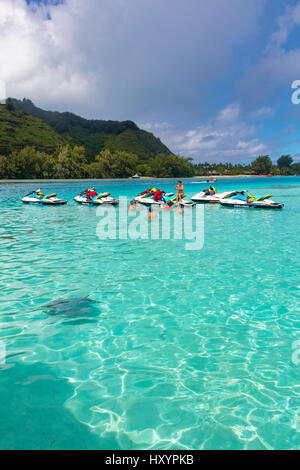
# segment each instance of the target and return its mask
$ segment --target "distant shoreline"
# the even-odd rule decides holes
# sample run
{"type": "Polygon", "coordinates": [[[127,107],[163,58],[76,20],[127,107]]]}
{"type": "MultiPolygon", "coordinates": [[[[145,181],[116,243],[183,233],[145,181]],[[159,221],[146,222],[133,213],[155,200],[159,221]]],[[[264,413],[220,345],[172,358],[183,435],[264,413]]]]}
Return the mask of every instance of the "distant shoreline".
{"type": "MultiPolygon", "coordinates": [[[[53,182],[57,183],[74,182],[79,182],[112,181],[129,181],[152,180],[177,180],[180,178],[183,180],[188,180],[199,179],[208,180],[211,178],[217,179],[215,180],[226,178],[226,179],[235,178],[270,178],[269,176],[259,175],[245,175],[220,175],[214,176],[208,175],[202,176],[186,177],[166,177],[162,178],[141,176],[139,179],[131,178],[116,178],[94,179],[90,178],[78,179],[5,179],[0,179],[0,183],[35,183],[33,182],[42,183],[49,183],[53,182]]],[[[300,176],[298,175],[274,175],[273,178],[284,177],[288,177],[290,178],[300,176]]]]}
{"type": "Polygon", "coordinates": [[[225,175],[209,176],[205,176],[201,177],[197,176],[194,178],[205,178],[203,179],[210,178],[216,178],[214,179],[223,178],[271,178],[280,177],[295,176],[299,176],[297,175],[274,175],[270,176],[262,175],[245,175],[241,174],[243,175],[225,175]]]}
{"type": "MultiPolygon", "coordinates": [[[[223,178],[234,178],[243,177],[247,178],[256,177],[266,177],[268,176],[256,175],[219,175],[213,176],[209,175],[206,175],[202,176],[197,176],[191,177],[185,178],[187,177],[182,177],[182,179],[196,179],[194,178],[201,179],[207,179],[214,178],[212,179],[223,178]]],[[[162,178],[148,177],[142,176],[138,179],[171,179],[174,177],[166,178],[162,178]]],[[[174,179],[177,179],[175,176],[174,179]]],[[[277,176],[282,176],[280,175],[279,175],[277,176]]]]}

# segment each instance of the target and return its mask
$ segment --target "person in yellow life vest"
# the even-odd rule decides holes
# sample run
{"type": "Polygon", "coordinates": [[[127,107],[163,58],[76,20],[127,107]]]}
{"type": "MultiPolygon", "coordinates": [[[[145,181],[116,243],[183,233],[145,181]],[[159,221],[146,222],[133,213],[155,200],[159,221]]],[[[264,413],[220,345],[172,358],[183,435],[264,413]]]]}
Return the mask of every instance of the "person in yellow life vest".
{"type": "Polygon", "coordinates": [[[209,194],[211,195],[215,195],[217,191],[216,190],[214,187],[210,186],[209,190],[209,194]]]}

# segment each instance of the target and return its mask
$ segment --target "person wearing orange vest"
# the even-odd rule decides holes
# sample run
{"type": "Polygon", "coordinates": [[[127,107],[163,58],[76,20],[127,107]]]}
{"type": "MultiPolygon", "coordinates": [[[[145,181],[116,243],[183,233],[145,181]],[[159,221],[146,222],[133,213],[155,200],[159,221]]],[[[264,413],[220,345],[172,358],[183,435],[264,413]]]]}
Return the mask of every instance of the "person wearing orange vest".
{"type": "Polygon", "coordinates": [[[179,179],[178,184],[175,188],[177,191],[178,189],[178,193],[176,197],[176,203],[181,202],[184,192],[184,187],[182,183],[179,179]]]}

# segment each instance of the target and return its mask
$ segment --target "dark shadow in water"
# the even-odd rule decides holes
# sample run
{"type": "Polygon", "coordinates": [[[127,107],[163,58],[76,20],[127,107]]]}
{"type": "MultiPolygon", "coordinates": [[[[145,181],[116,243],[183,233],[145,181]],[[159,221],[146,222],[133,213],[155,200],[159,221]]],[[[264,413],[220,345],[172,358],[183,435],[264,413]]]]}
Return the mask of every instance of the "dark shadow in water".
{"type": "MultiPolygon", "coordinates": [[[[84,450],[100,449],[107,450],[121,448],[114,437],[109,440],[103,439],[90,431],[89,427],[77,421],[73,414],[65,408],[64,404],[74,393],[72,385],[65,379],[57,378],[49,366],[39,363],[32,365],[17,364],[12,367],[0,372],[0,408],[1,420],[0,449],[17,450],[73,449],[84,450]]],[[[100,403],[101,396],[96,403],[90,403],[90,407],[100,403]]]]}
{"type": "Polygon", "coordinates": [[[49,315],[55,316],[76,317],[85,317],[94,316],[100,313],[99,309],[94,305],[98,303],[97,302],[87,297],[80,297],[76,298],[60,298],[50,302],[42,306],[45,312],[49,315]]]}

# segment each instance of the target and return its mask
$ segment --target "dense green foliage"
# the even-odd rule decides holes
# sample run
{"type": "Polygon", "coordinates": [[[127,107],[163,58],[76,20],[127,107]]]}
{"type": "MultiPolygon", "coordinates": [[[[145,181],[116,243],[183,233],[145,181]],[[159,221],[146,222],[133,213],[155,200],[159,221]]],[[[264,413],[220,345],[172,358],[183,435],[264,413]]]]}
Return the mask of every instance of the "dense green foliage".
{"type": "Polygon", "coordinates": [[[290,168],[293,162],[293,160],[291,156],[289,155],[283,155],[277,160],[277,164],[280,169],[285,168],[290,168]]]}
{"type": "Polygon", "coordinates": [[[209,163],[207,162],[196,164],[195,167],[196,174],[200,176],[209,175],[261,175],[300,175],[300,163],[293,163],[293,158],[288,155],[286,155],[279,158],[277,162],[277,166],[273,164],[269,156],[260,156],[251,163],[247,165],[245,164],[219,163],[209,163]]]}
{"type": "Polygon", "coordinates": [[[121,151],[110,152],[109,150],[104,150],[98,154],[95,159],[95,162],[90,164],[88,168],[88,176],[91,178],[127,178],[131,176],[135,173],[138,160],[137,156],[133,154],[129,154],[125,152],[121,151]]]}
{"type": "Polygon", "coordinates": [[[87,175],[87,164],[84,147],[75,146],[73,149],[69,144],[59,149],[55,158],[54,172],[56,178],[71,179],[81,178],[87,175]]]}
{"type": "Polygon", "coordinates": [[[16,109],[13,104],[11,98],[8,98],[6,101],[6,102],[5,106],[6,110],[10,111],[14,111],[16,109]]]}
{"type": "Polygon", "coordinates": [[[269,156],[260,156],[252,163],[252,167],[255,173],[260,174],[270,174],[273,165],[271,160],[269,156]]]}
{"type": "Polygon", "coordinates": [[[5,105],[0,105],[0,155],[8,155],[15,151],[19,151],[28,146],[36,147],[40,152],[54,153],[58,146],[64,144],[65,142],[64,138],[55,132],[49,125],[38,119],[14,108],[10,102],[5,105]]]}
{"type": "Polygon", "coordinates": [[[136,155],[118,150],[112,153],[109,149],[104,150],[97,155],[94,162],[88,163],[85,154],[85,149],[81,146],[71,146],[68,144],[58,148],[54,153],[50,155],[28,146],[21,150],[12,152],[9,156],[0,156],[0,179],[32,179],[36,178],[40,179],[47,178],[67,179],[92,178],[128,178],[137,172],[140,166],[144,171],[144,175],[167,176],[194,176],[194,168],[188,160],[172,155],[160,155],[147,164],[138,165],[139,158],[136,155]]]}
{"type": "Polygon", "coordinates": [[[168,155],[160,154],[149,162],[150,171],[149,175],[156,177],[191,177],[195,175],[195,170],[194,165],[189,161],[191,160],[171,154],[168,155]]]}
{"type": "Polygon", "coordinates": [[[169,149],[157,138],[153,134],[139,129],[135,123],[131,121],[125,121],[121,122],[115,121],[93,120],[88,120],[74,114],[66,112],[62,113],[56,112],[46,111],[35,106],[31,101],[26,99],[22,100],[11,99],[11,102],[15,108],[40,119],[49,125],[55,132],[63,137],[63,139],[72,145],[84,146],[85,148],[88,161],[93,161],[95,156],[103,150],[106,149],[113,151],[119,150],[135,154],[141,160],[146,161],[160,153],[170,153],[169,149]]]}
{"type": "Polygon", "coordinates": [[[24,179],[65,178],[84,178],[87,174],[87,164],[83,147],[73,147],[67,145],[58,149],[56,154],[50,155],[46,153],[36,150],[32,147],[26,147],[19,152],[15,151],[9,156],[0,156],[0,179],[24,179]]]}
{"type": "Polygon", "coordinates": [[[293,158],[289,155],[283,155],[277,160],[277,164],[281,175],[287,175],[300,174],[300,163],[293,163],[293,158]]]}

